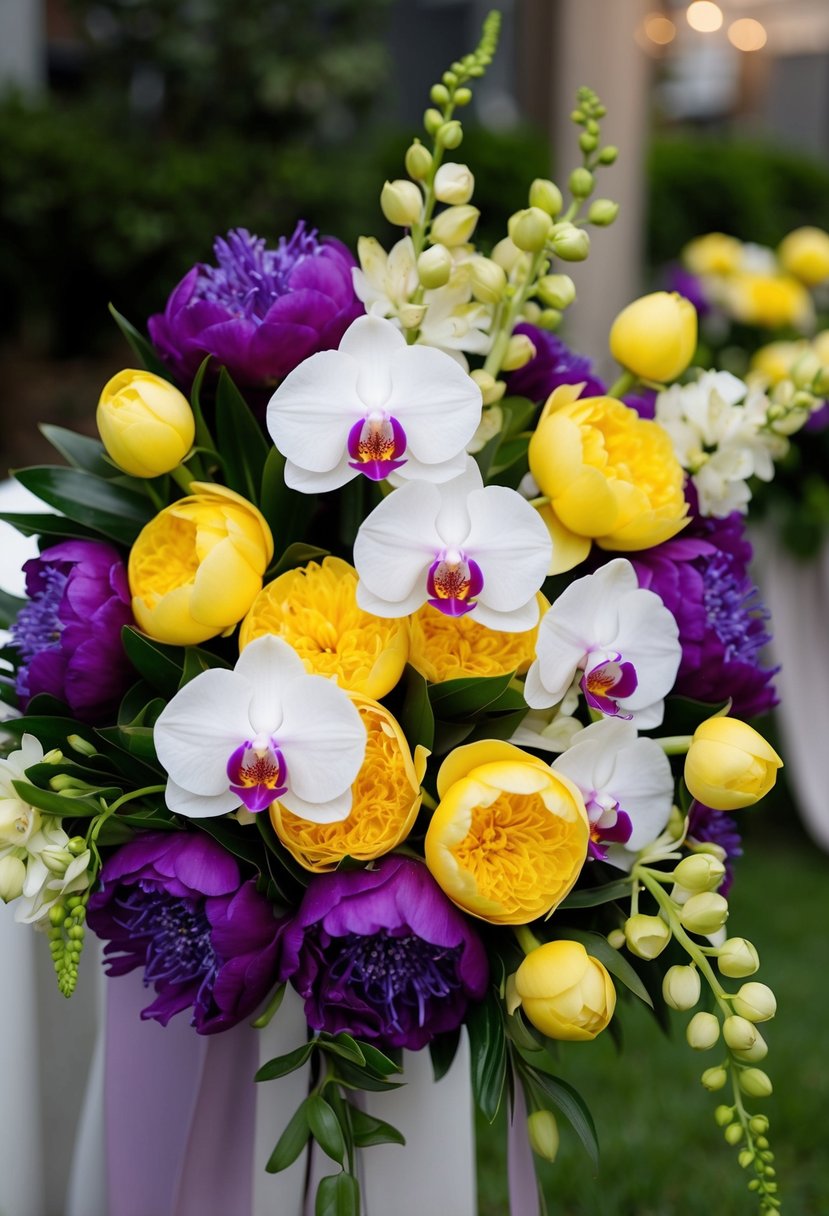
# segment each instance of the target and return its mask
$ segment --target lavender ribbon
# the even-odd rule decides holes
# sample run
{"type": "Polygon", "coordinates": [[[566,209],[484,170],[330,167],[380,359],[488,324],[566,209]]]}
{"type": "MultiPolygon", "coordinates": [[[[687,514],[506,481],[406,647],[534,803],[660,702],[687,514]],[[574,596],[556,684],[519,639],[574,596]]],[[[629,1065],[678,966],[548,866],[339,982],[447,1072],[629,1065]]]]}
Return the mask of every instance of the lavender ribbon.
{"type": "Polygon", "coordinates": [[[527,1110],[523,1087],[518,1078],[514,1076],[514,1095],[507,1137],[507,1158],[510,1216],[541,1216],[535,1170],[527,1130],[527,1110]]]}

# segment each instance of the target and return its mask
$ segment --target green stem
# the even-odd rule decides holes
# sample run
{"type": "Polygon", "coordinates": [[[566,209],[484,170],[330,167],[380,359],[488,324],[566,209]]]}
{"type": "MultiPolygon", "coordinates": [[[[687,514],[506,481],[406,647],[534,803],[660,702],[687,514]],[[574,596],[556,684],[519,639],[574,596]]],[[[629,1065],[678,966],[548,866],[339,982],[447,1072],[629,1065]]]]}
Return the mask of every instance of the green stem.
{"type": "Polygon", "coordinates": [[[513,926],[513,932],[522,949],[526,955],[539,948],[541,943],[525,924],[520,926],[513,926]]]}
{"type": "Polygon", "coordinates": [[[268,1003],[263,1011],[256,1019],[251,1022],[252,1027],[258,1029],[264,1029],[269,1025],[282,1002],[285,990],[285,983],[283,982],[276,987],[268,1003]]]}
{"type": "Polygon", "coordinates": [[[144,485],[147,494],[157,511],[163,510],[167,504],[164,501],[158,491],[149,480],[145,480],[144,485]]]}
{"type": "Polygon", "coordinates": [[[606,391],[605,396],[616,398],[620,398],[632,390],[634,386],[638,383],[638,379],[635,374],[627,370],[623,370],[621,374],[611,387],[606,391]]]}
{"type": "Polygon", "coordinates": [[[674,936],[704,975],[724,1016],[729,1016],[733,1013],[727,997],[710,963],[700,947],[687,934],[677,915],[675,903],[645,867],[635,865],[633,874],[644,885],[654,898],[665,915],[674,936]]]}
{"type": "Polygon", "coordinates": [[[655,740],[660,746],[666,755],[683,755],[687,753],[693,740],[693,735],[678,735],[659,738],[655,740]]]}
{"type": "Polygon", "coordinates": [[[484,371],[497,378],[511,338],[513,330],[531,289],[535,283],[542,263],[548,256],[545,248],[534,254],[528,273],[523,284],[516,291],[504,313],[490,351],[484,365],[484,371]]]}
{"type": "Polygon", "coordinates": [[[422,805],[428,809],[433,811],[437,809],[438,804],[435,798],[430,795],[424,788],[421,789],[422,801],[422,805]]]}
{"type": "Polygon", "coordinates": [[[192,473],[182,465],[180,465],[170,471],[170,475],[185,492],[186,494],[190,495],[192,483],[195,479],[192,473]]]}

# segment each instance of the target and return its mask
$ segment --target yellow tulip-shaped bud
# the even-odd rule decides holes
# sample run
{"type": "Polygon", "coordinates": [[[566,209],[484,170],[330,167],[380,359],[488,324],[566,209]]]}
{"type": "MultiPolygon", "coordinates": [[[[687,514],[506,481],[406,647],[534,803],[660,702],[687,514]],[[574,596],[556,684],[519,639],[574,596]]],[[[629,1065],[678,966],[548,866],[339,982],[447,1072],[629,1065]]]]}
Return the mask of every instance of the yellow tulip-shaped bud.
{"type": "Polygon", "coordinates": [[[420,254],[417,260],[417,272],[420,283],[425,289],[436,289],[445,285],[449,280],[454,264],[451,254],[445,246],[440,244],[435,244],[420,254]]]}
{"type": "Polygon", "coordinates": [[[733,1008],[736,1013],[754,1023],[766,1021],[774,1017],[777,1009],[777,1003],[773,991],[766,985],[759,982],[753,981],[742,985],[732,1002],[733,1008]]]}
{"type": "Polygon", "coordinates": [[[724,1088],[727,1081],[727,1074],[726,1069],[721,1066],[717,1066],[705,1070],[701,1077],[701,1081],[704,1087],[710,1092],[715,1092],[724,1088]]]}
{"type": "Polygon", "coordinates": [[[727,919],[729,912],[727,900],[716,892],[706,891],[691,896],[680,909],[679,915],[682,925],[691,932],[697,934],[709,935],[720,929],[727,919]]]}
{"type": "Polygon", "coordinates": [[[763,1070],[755,1068],[742,1070],[738,1075],[738,1079],[741,1090],[749,1097],[758,1098],[769,1097],[773,1091],[772,1081],[763,1070]]]}
{"type": "Polygon", "coordinates": [[[468,264],[470,277],[470,284],[473,297],[481,303],[490,304],[495,304],[499,302],[503,295],[507,280],[505,271],[498,263],[491,259],[483,256],[477,256],[472,258],[468,264]]]}
{"type": "Polygon", "coordinates": [[[778,258],[783,269],[811,288],[829,279],[829,234],[821,229],[809,226],[805,226],[794,230],[785,237],[778,248],[778,258]]]}
{"type": "Polygon", "coordinates": [[[529,953],[516,972],[514,979],[516,993],[527,1017],[533,1025],[549,1038],[572,1041],[593,1040],[609,1023],[615,1010],[616,994],[611,978],[603,965],[589,954],[580,942],[561,940],[543,944],[529,953]]]}
{"type": "Polygon", "coordinates": [[[8,903],[17,898],[23,893],[24,882],[26,877],[26,868],[24,862],[19,858],[10,854],[0,858],[0,901],[8,903]]]}
{"type": "Polygon", "coordinates": [[[535,179],[530,186],[529,195],[529,201],[530,207],[544,210],[550,217],[555,217],[561,212],[563,205],[563,197],[560,189],[550,179],[535,179]]]}
{"type": "Polygon", "coordinates": [[[698,1012],[691,1019],[686,1029],[686,1040],[694,1050],[708,1050],[716,1044],[720,1033],[720,1025],[716,1016],[706,1012],[698,1012]]]}
{"type": "Polygon", "coordinates": [[[469,203],[474,191],[474,176],[467,165],[448,162],[439,167],[434,178],[434,193],[438,201],[453,205],[469,203]]]}
{"type": "Polygon", "coordinates": [[[732,1015],[725,1018],[722,1030],[724,1039],[728,1047],[737,1051],[749,1051],[754,1043],[758,1033],[752,1023],[746,1018],[736,1015],[732,1015]]]}
{"type": "Polygon", "coordinates": [[[509,218],[508,225],[509,237],[517,248],[525,252],[537,252],[543,249],[547,241],[551,226],[550,216],[547,212],[537,207],[530,207],[516,212],[509,218]]]}
{"type": "Polygon", "coordinates": [[[588,257],[590,249],[590,236],[584,229],[571,224],[560,224],[552,234],[550,242],[553,252],[564,261],[580,262],[588,257]]]}
{"type": "Polygon", "coordinates": [[[417,140],[414,141],[407,150],[404,160],[406,170],[414,181],[424,180],[428,175],[432,167],[433,157],[429,150],[417,140]]]}
{"type": "Polygon", "coordinates": [[[538,1110],[529,1115],[527,1122],[528,1138],[533,1151],[544,1160],[553,1163],[556,1159],[558,1152],[560,1139],[557,1121],[553,1113],[547,1110],[538,1110]]]}
{"type": "Polygon", "coordinates": [[[576,298],[576,290],[574,282],[570,276],[561,274],[544,275],[539,281],[537,287],[537,293],[541,300],[555,310],[563,310],[570,306],[576,298]]]}
{"type": "Polygon", "coordinates": [[[418,223],[421,217],[423,208],[423,197],[416,183],[403,179],[397,179],[393,181],[386,181],[382,189],[380,200],[381,209],[385,217],[391,224],[401,227],[410,227],[418,223]]]}
{"type": "Polygon", "coordinates": [[[234,626],[247,612],[262,586],[263,576],[273,554],[273,541],[269,526],[257,508],[237,493],[218,485],[193,482],[191,494],[161,511],[140,533],[131,550],[128,567],[133,612],[139,627],[153,639],[174,645],[197,644],[234,626]]]}
{"type": "MultiPolygon", "coordinates": [[[[483,406],[489,406],[495,404],[504,396],[506,385],[505,381],[497,380],[489,373],[481,369],[475,369],[469,374],[481,390],[483,406]]],[[[487,437],[491,438],[500,428],[500,421],[493,416],[492,422],[499,422],[497,428],[493,429],[492,434],[487,437]]],[[[453,618],[459,620],[463,618],[453,618]]],[[[469,448],[466,450],[475,450],[469,448]]]]}
{"type": "Polygon", "coordinates": [[[585,861],[589,839],[589,826],[582,796],[575,785],[527,752],[502,741],[488,740],[455,749],[442,764],[437,781],[439,800],[425,837],[425,854],[428,867],[449,898],[469,913],[496,924],[526,924],[552,911],[571,890],[585,861]]]}
{"type": "Polygon", "coordinates": [[[697,345],[697,313],[690,301],[675,293],[656,292],[639,298],[626,307],[615,319],[610,332],[610,349],[613,356],[621,365],[642,379],[663,383],[675,380],[689,365],[697,345]]]}
{"type": "Polygon", "coordinates": [[[756,949],[751,942],[743,938],[736,937],[727,939],[719,949],[717,956],[717,962],[720,972],[730,978],[741,978],[754,974],[759,968],[759,958],[756,949]]]}
{"type": "Polygon", "coordinates": [[[708,718],[696,730],[685,761],[685,783],[692,796],[704,805],[717,810],[732,810],[755,804],[774,787],[778,770],[783,762],[771,746],[748,723],[726,716],[708,718]]]}
{"type": "Polygon", "coordinates": [[[627,920],[624,927],[624,932],[628,947],[632,953],[641,958],[651,960],[655,958],[664,950],[671,938],[670,928],[661,917],[638,913],[627,920]]]}
{"type": "Polygon", "coordinates": [[[430,239],[434,243],[442,243],[450,248],[465,244],[471,237],[477,223],[480,213],[478,209],[470,205],[451,206],[437,215],[432,223],[430,239]]]}
{"type": "Polygon", "coordinates": [[[620,208],[619,204],[609,199],[602,198],[594,201],[588,210],[588,221],[596,226],[602,227],[611,225],[617,217],[620,208]]]}
{"type": "Polygon", "coordinates": [[[701,983],[699,975],[696,969],[690,966],[674,965],[668,969],[663,979],[662,992],[666,1003],[675,1010],[684,1011],[692,1008],[699,1000],[701,989],[701,983]]]}
{"type": "Polygon", "coordinates": [[[726,873],[725,866],[719,858],[707,852],[701,852],[685,858],[677,865],[673,875],[675,882],[686,890],[693,892],[713,891],[719,887],[726,873]]]}
{"type": "Polygon", "coordinates": [[[177,468],[191,448],[195,435],[195,421],[188,399],[166,379],[146,371],[127,368],[110,379],[104,387],[97,407],[96,422],[105,449],[115,464],[131,476],[143,478],[153,478],[177,468]]]}
{"type": "Polygon", "coordinates": [[[514,334],[510,339],[501,364],[502,370],[507,372],[517,370],[523,367],[535,357],[537,352],[535,346],[526,334],[514,334]]]}

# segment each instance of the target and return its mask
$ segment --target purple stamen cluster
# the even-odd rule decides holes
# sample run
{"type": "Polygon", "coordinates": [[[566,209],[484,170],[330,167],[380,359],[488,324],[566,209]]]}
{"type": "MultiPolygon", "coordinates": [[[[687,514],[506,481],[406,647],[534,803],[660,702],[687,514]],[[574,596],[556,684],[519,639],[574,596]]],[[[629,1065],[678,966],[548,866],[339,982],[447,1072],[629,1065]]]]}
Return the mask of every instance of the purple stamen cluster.
{"type": "Polygon", "coordinates": [[[22,701],[27,701],[30,695],[27,664],[37,655],[48,650],[60,648],[60,636],[64,626],[58,614],[68,578],[67,571],[54,567],[48,567],[44,572],[40,592],[21,609],[10,630],[14,646],[18,649],[26,665],[20,668],[17,675],[16,690],[22,701]]]}
{"type": "Polygon", "coordinates": [[[303,259],[316,256],[321,247],[316,230],[307,230],[301,219],[289,240],[281,236],[275,249],[268,249],[265,240],[241,228],[229,231],[227,238],[216,238],[213,249],[217,265],[199,264],[195,298],[224,305],[236,316],[263,321],[270,307],[287,291],[290,273],[303,259]]]}
{"type": "Polygon", "coordinates": [[[704,585],[703,599],[708,624],[713,629],[724,646],[726,660],[757,664],[759,651],[770,642],[771,636],[765,627],[771,616],[761,601],[759,591],[746,572],[734,562],[733,558],[722,552],[717,552],[701,562],[704,585]]]}
{"type": "Polygon", "coordinates": [[[145,950],[144,967],[144,983],[147,987],[158,982],[180,985],[197,985],[192,1023],[196,1021],[195,1008],[208,1009],[218,967],[216,955],[211,938],[211,927],[203,909],[190,899],[173,897],[166,893],[147,890],[143,886],[123,888],[115,901],[117,923],[145,950]]]}

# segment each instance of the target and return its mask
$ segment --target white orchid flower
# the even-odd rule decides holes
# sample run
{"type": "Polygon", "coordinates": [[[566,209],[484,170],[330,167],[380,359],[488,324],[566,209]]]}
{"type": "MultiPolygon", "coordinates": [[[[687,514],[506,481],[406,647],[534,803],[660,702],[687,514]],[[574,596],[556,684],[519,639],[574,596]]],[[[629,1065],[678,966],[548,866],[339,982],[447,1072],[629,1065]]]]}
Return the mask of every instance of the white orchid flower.
{"type": "Polygon", "coordinates": [[[589,707],[609,716],[633,719],[642,730],[660,725],[664,714],[664,698],[674,684],[682,653],[675,619],[656,593],[639,588],[634,568],[627,559],[614,559],[594,573],[572,582],[555,601],[542,620],[536,646],[536,659],[527,673],[524,696],[531,709],[545,709],[561,702],[576,677],[589,707]]]}
{"type": "Polygon", "coordinates": [[[539,617],[536,595],[546,575],[551,555],[551,539],[538,513],[516,492],[503,486],[484,486],[476,463],[470,458],[463,475],[440,485],[416,481],[401,486],[375,508],[360,527],[354,546],[354,563],[360,577],[357,593],[358,604],[366,611],[381,617],[405,617],[427,603],[452,617],[472,613],[475,621],[489,628],[515,633],[532,628],[539,617]]]}
{"type": "Polygon", "coordinates": [[[320,824],[345,819],[351,808],[351,788],[364,758],[366,736],[361,717],[345,692],[327,678],[308,674],[301,659],[287,642],[271,634],[256,639],[245,648],[233,670],[210,669],[183,686],[162,712],[154,728],[157,756],[168,774],[166,801],[172,812],[196,818],[225,814],[243,806],[254,813],[263,810],[276,800],[296,815],[320,824]]]}
{"type": "Polygon", "coordinates": [[[305,493],[326,492],[340,487],[361,473],[374,480],[383,480],[395,472],[398,478],[443,482],[463,472],[466,457],[465,448],[480,422],[482,403],[480,389],[452,358],[430,347],[408,344],[394,324],[375,316],[362,316],[351,324],[336,351],[321,351],[307,359],[289,374],[270,399],[266,423],[275,444],[286,458],[285,481],[290,487],[305,493]]]}
{"type": "Polygon", "coordinates": [[[667,824],[671,813],[674,788],[670,762],[657,741],[638,737],[635,726],[628,720],[605,718],[580,731],[567,749],[553,762],[552,768],[574,782],[582,792],[591,827],[590,855],[629,870],[636,854],[657,839],[667,824]]]}

